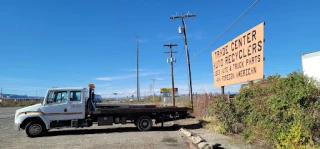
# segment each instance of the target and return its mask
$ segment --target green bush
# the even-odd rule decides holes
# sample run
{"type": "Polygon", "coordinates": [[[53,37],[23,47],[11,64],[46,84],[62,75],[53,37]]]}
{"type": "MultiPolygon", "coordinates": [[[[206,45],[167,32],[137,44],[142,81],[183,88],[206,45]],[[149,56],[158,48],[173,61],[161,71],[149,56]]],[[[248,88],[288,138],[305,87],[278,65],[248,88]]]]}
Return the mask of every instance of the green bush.
{"type": "Polygon", "coordinates": [[[213,116],[220,121],[220,125],[222,125],[223,129],[227,131],[224,132],[234,133],[237,133],[239,130],[239,120],[235,112],[235,108],[233,103],[232,105],[232,101],[227,99],[225,96],[218,96],[210,103],[209,114],[213,116]]]}
{"type": "Polygon", "coordinates": [[[317,83],[314,79],[304,76],[302,72],[294,71],[286,77],[282,77],[278,75],[270,76],[255,83],[250,83],[248,87],[242,88],[232,101],[227,99],[228,98],[222,97],[216,98],[214,102],[210,105],[211,109],[210,114],[218,118],[218,120],[224,124],[224,128],[229,132],[237,133],[239,132],[249,141],[254,141],[258,136],[273,142],[273,146],[277,148],[303,148],[314,147],[318,145],[320,140],[319,135],[320,122],[319,118],[320,114],[320,110],[319,101],[317,97],[319,91],[317,83]]]}

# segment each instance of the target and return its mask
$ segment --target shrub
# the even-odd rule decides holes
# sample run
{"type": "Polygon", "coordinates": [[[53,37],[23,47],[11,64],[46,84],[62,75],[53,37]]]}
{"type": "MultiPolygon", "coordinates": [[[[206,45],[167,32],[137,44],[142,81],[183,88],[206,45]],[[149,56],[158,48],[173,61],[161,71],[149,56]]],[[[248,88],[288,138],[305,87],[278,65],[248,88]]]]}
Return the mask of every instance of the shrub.
{"type": "Polygon", "coordinates": [[[210,108],[209,112],[211,116],[217,119],[222,125],[223,129],[225,129],[225,132],[232,133],[238,133],[240,130],[241,132],[241,124],[239,123],[240,121],[238,115],[237,117],[235,106],[232,99],[229,99],[225,96],[220,96],[222,95],[218,96],[210,103],[210,108]]]}
{"type": "Polygon", "coordinates": [[[227,132],[238,133],[240,132],[249,142],[254,140],[259,137],[273,142],[273,146],[277,148],[303,148],[314,147],[319,144],[320,124],[319,115],[320,107],[317,97],[319,90],[315,80],[304,75],[300,72],[294,71],[286,77],[282,77],[279,75],[273,75],[261,80],[256,83],[249,83],[249,86],[240,90],[233,100],[228,100],[226,97],[222,96],[217,97],[210,105],[210,115],[217,118],[227,132]]]}

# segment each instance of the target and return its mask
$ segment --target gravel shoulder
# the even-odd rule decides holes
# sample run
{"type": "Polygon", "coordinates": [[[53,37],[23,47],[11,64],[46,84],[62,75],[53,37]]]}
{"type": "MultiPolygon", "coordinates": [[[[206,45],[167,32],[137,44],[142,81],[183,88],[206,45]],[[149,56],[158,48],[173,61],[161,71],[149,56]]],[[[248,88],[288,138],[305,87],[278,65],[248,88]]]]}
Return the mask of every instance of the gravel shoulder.
{"type": "Polygon", "coordinates": [[[258,148],[262,148],[260,149],[267,148],[262,143],[248,144],[245,141],[240,135],[225,135],[214,132],[204,128],[202,128],[202,126],[198,120],[193,118],[189,118],[189,119],[174,121],[175,124],[186,129],[191,132],[202,138],[214,148],[233,149],[241,149],[258,148]]]}
{"type": "Polygon", "coordinates": [[[20,108],[22,107],[0,107],[0,119],[3,118],[14,117],[15,111],[20,108]]]}

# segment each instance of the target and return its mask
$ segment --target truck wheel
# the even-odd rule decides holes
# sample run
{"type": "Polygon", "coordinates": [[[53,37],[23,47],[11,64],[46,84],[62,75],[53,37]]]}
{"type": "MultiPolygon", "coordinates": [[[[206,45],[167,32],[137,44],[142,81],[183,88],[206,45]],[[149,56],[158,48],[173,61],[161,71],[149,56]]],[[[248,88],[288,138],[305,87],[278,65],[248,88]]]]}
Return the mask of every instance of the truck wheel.
{"type": "Polygon", "coordinates": [[[25,130],[27,135],[30,137],[38,137],[42,135],[46,128],[44,126],[41,122],[37,121],[30,121],[32,122],[28,123],[25,130]]]}
{"type": "Polygon", "coordinates": [[[137,126],[140,131],[148,131],[152,129],[152,125],[153,123],[151,118],[147,116],[143,116],[139,118],[137,122],[137,126]]]}

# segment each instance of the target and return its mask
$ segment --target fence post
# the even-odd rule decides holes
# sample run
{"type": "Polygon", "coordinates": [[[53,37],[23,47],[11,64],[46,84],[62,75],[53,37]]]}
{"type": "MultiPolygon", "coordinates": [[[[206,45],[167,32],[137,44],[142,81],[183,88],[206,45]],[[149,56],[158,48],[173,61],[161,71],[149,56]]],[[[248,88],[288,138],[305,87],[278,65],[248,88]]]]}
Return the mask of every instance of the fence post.
{"type": "Polygon", "coordinates": [[[230,100],[230,90],[228,93],[228,103],[230,104],[231,103],[230,100]]]}
{"type": "Polygon", "coordinates": [[[210,96],[207,92],[206,97],[207,98],[206,105],[206,115],[204,116],[208,117],[209,115],[210,101],[210,96]]]}

